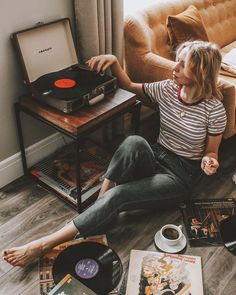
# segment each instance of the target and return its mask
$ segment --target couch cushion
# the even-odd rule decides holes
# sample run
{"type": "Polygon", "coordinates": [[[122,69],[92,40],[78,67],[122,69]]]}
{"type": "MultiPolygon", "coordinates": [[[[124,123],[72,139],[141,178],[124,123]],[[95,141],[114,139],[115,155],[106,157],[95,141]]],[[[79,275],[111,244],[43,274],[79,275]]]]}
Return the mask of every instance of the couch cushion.
{"type": "Polygon", "coordinates": [[[174,16],[170,15],[167,19],[167,28],[170,40],[170,45],[172,46],[173,50],[175,50],[177,46],[183,42],[190,40],[199,40],[208,41],[208,37],[198,9],[194,6],[190,5],[186,10],[181,13],[174,16]]]}

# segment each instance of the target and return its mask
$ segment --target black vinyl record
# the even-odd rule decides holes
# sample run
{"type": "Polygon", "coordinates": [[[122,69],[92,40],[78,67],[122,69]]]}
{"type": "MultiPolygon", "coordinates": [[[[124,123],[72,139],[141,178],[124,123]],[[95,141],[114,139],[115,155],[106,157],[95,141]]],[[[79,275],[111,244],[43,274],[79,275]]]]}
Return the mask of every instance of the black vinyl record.
{"type": "Polygon", "coordinates": [[[91,71],[77,67],[73,68],[69,68],[65,69],[55,72],[48,73],[39,77],[39,78],[31,83],[33,89],[35,93],[44,96],[50,95],[57,99],[70,100],[76,98],[81,97],[91,91],[98,86],[105,82],[110,80],[110,77],[101,75],[93,71],[91,71]],[[60,80],[69,80],[73,82],[71,87],[57,87],[57,82],[60,80]]]}
{"type": "Polygon", "coordinates": [[[233,215],[221,221],[220,226],[220,232],[222,240],[225,246],[232,254],[236,255],[236,215],[233,215]]]}
{"type": "Polygon", "coordinates": [[[115,288],[121,279],[123,269],[121,261],[118,255],[110,247],[94,242],[83,242],[83,243],[71,245],[60,253],[55,260],[52,271],[55,284],[57,284],[66,274],[70,274],[96,293],[99,294],[107,294],[115,288]]]}
{"type": "Polygon", "coordinates": [[[79,88],[80,82],[78,78],[72,70],[63,70],[61,71],[55,72],[44,75],[37,79],[36,81],[32,82],[32,85],[36,93],[38,93],[43,96],[49,95],[59,99],[64,99],[64,100],[76,98],[85,94],[86,93],[80,86],[79,88]],[[56,86],[56,82],[61,79],[65,79],[64,80],[68,79],[74,81],[74,86],[69,88],[60,88],[56,86]]]}

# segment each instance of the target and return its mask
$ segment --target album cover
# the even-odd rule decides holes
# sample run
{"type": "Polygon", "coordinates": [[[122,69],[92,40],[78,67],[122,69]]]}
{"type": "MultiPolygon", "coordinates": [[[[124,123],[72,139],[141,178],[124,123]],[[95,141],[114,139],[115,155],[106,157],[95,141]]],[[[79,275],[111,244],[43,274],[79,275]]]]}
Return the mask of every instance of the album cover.
{"type": "MultiPolygon", "coordinates": [[[[84,144],[79,154],[80,162],[80,178],[82,186],[82,192],[90,188],[93,184],[97,182],[105,172],[108,164],[110,160],[110,155],[94,144],[88,142],[84,144]]],[[[74,147],[73,145],[70,145],[60,150],[54,155],[53,160],[53,169],[57,179],[58,179],[72,188],[75,188],[76,184],[76,165],[74,147]]]]}
{"type": "MultiPolygon", "coordinates": [[[[57,150],[57,151],[31,167],[30,172],[36,178],[48,185],[54,189],[71,202],[76,205],[77,203],[76,175],[75,144],[69,144],[57,150]]],[[[79,153],[80,170],[81,190],[82,194],[101,181],[111,159],[111,155],[94,143],[90,141],[85,141],[79,153]]]]}
{"type": "Polygon", "coordinates": [[[39,269],[40,291],[40,295],[47,295],[50,290],[55,286],[53,279],[52,270],[54,262],[56,258],[61,252],[61,251],[65,249],[69,246],[75,244],[81,243],[89,241],[92,241],[106,245],[108,244],[107,241],[106,235],[98,235],[96,236],[92,236],[87,238],[83,238],[72,240],[68,242],[66,242],[55,247],[50,251],[40,258],[39,263],[39,269]]]}
{"type": "Polygon", "coordinates": [[[166,294],[187,295],[203,295],[202,271],[201,268],[201,257],[196,256],[173,254],[136,250],[131,250],[126,295],[166,294]]]}
{"type": "Polygon", "coordinates": [[[219,229],[220,222],[226,218],[235,214],[236,210],[236,203],[235,199],[231,198],[225,199],[209,199],[193,200],[189,203],[181,204],[180,208],[182,213],[187,235],[189,242],[192,247],[207,246],[213,246],[222,245],[222,242],[219,229]]]}
{"type": "Polygon", "coordinates": [[[81,295],[97,295],[97,294],[82,283],[69,274],[67,274],[48,294],[49,295],[74,295],[72,294],[81,295]]]}

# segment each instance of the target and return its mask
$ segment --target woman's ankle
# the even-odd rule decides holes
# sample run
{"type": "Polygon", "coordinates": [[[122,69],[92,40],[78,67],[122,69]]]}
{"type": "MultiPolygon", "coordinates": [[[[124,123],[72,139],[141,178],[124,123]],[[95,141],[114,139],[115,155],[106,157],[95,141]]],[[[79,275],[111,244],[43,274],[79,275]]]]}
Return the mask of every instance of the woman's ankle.
{"type": "Polygon", "coordinates": [[[103,195],[104,193],[113,187],[116,186],[116,183],[106,178],[105,178],[102,184],[101,188],[99,192],[99,196],[103,195]]]}

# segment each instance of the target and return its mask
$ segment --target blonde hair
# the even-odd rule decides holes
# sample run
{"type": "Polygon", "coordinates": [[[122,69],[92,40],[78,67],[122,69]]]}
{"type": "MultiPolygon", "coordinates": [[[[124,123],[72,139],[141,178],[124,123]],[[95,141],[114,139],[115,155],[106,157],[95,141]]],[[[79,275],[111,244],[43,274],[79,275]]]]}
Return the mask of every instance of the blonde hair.
{"type": "Polygon", "coordinates": [[[177,50],[176,55],[177,59],[183,49],[187,50],[186,51],[186,58],[185,63],[191,78],[196,87],[196,95],[199,97],[203,97],[208,99],[214,97],[222,99],[222,94],[217,86],[217,82],[222,58],[219,48],[216,44],[210,42],[198,41],[188,41],[181,44],[177,50]]]}

